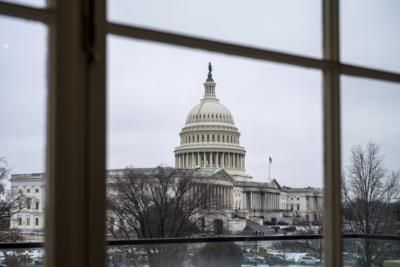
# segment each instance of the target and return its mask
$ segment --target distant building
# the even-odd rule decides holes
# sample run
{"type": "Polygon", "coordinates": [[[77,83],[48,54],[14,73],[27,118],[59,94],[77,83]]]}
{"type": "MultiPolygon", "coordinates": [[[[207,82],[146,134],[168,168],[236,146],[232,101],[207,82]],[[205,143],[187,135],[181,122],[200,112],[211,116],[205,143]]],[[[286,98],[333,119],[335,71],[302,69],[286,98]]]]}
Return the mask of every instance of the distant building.
{"type": "Polygon", "coordinates": [[[22,210],[11,217],[10,228],[16,228],[21,230],[26,236],[30,236],[30,239],[41,239],[43,234],[44,222],[44,215],[46,200],[45,180],[45,175],[41,173],[35,173],[31,174],[13,174],[11,177],[11,189],[14,194],[22,194],[26,196],[27,203],[23,203],[22,210]]]}
{"type": "Polygon", "coordinates": [[[283,217],[287,218],[291,218],[291,221],[295,221],[310,222],[320,222],[322,216],[323,208],[323,194],[321,189],[319,188],[308,187],[304,188],[291,188],[285,186],[281,188],[281,208],[283,211],[283,217]]]}
{"type": "MultiPolygon", "coordinates": [[[[246,225],[246,220],[250,220],[259,224],[268,221],[273,224],[282,219],[300,218],[306,221],[318,221],[321,215],[322,195],[321,190],[316,188],[297,188],[281,187],[278,182],[274,179],[264,183],[253,181],[252,176],[246,173],[245,148],[240,145],[240,133],[229,110],[216,98],[215,88],[216,84],[213,79],[211,65],[210,63],[208,76],[204,86],[204,98],[189,112],[185,124],[180,133],[180,145],[175,148],[175,168],[182,169],[195,169],[199,176],[205,178],[207,183],[212,185],[210,197],[218,199],[217,203],[205,217],[198,216],[203,225],[213,225],[214,230],[222,228],[224,232],[235,233],[242,232],[246,225]]],[[[20,190],[39,203],[39,208],[34,210],[35,205],[13,216],[11,227],[20,229],[28,233],[41,230],[43,226],[43,215],[45,200],[44,187],[45,183],[44,174],[23,174],[19,175],[12,175],[12,186],[14,193],[20,190]]],[[[108,170],[107,179],[116,178],[123,173],[123,170],[108,170]]]]}

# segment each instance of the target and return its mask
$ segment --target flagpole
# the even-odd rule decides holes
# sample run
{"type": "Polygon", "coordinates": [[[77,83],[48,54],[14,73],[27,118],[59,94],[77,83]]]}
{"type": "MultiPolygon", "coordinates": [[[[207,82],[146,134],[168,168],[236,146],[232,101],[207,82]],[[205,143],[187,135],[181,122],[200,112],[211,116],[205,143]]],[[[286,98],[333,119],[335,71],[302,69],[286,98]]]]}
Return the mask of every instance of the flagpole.
{"type": "Polygon", "coordinates": [[[269,160],[269,164],[268,167],[269,165],[268,172],[268,179],[270,182],[270,171],[271,163],[269,160]]]}
{"type": "Polygon", "coordinates": [[[272,161],[272,159],[269,155],[268,161],[269,165],[268,166],[268,181],[272,180],[271,179],[270,172],[272,161]]]}

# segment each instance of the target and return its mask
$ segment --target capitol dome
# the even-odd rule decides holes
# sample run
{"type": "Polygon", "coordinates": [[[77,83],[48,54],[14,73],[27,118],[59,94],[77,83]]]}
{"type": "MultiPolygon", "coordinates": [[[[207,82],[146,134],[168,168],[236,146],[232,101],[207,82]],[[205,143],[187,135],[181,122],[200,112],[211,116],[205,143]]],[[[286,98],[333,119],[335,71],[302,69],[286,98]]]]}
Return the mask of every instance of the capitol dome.
{"type": "Polygon", "coordinates": [[[186,125],[194,123],[221,123],[234,124],[233,116],[231,115],[230,111],[215,98],[214,99],[210,98],[205,98],[200,101],[202,102],[193,107],[188,115],[186,121],[186,125]]]}
{"type": "Polygon", "coordinates": [[[180,145],[175,148],[175,168],[224,168],[228,173],[235,174],[244,174],[245,168],[245,151],[244,147],[240,146],[240,133],[234,123],[233,117],[229,110],[216,98],[215,89],[216,83],[213,81],[211,64],[209,64],[209,71],[207,79],[204,84],[204,96],[197,105],[193,107],[186,118],[186,122],[180,133],[180,145]]]}

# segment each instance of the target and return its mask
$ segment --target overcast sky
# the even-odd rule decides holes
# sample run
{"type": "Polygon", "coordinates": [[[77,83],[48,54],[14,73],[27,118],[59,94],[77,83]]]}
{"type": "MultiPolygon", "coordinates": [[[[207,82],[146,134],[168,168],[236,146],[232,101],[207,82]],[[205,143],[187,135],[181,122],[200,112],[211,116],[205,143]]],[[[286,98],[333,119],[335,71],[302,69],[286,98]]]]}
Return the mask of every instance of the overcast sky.
{"type": "MultiPolygon", "coordinates": [[[[212,62],[217,97],[230,110],[241,133],[241,143],[247,151],[246,158],[247,172],[259,181],[265,180],[267,173],[267,157],[273,157],[271,174],[281,185],[296,186],[322,186],[323,161],[322,152],[322,77],[319,71],[247,59],[209,52],[147,42],[113,36],[109,36],[107,53],[108,125],[108,168],[122,168],[128,165],[139,167],[153,167],[161,164],[170,166],[174,164],[173,150],[179,143],[179,133],[190,110],[203,96],[208,62],[212,62]]],[[[115,0],[109,3],[109,18],[115,21],[267,48],[321,58],[321,1],[253,1],[249,4],[242,1],[149,1],[115,0]]],[[[0,17],[0,134],[0,156],[5,157],[14,173],[42,172],[44,168],[46,77],[46,28],[41,24],[0,17]]],[[[372,141],[379,144],[388,169],[400,169],[400,85],[357,78],[342,77],[342,147],[344,167],[347,163],[351,146],[372,141]]],[[[342,8],[342,58],[346,61],[400,72],[399,35],[400,18],[396,13],[400,8],[400,1],[344,1],[342,8]]]]}

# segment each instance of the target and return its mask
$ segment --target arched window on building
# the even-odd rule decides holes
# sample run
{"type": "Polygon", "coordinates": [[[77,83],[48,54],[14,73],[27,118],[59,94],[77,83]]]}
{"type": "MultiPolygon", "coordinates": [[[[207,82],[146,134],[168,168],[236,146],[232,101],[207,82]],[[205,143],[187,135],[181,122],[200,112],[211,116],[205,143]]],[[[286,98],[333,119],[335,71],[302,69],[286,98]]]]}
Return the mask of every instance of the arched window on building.
{"type": "Polygon", "coordinates": [[[30,226],[30,217],[26,217],[26,225],[29,226],[30,226]]]}
{"type": "Polygon", "coordinates": [[[39,201],[36,201],[35,204],[35,209],[37,209],[38,211],[39,207],[39,201]]]}
{"type": "Polygon", "coordinates": [[[38,226],[39,224],[39,219],[37,216],[35,219],[35,225],[38,226]]]}
{"type": "Polygon", "coordinates": [[[212,135],[212,142],[215,142],[215,137],[216,136],[212,135]]]}

